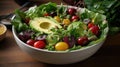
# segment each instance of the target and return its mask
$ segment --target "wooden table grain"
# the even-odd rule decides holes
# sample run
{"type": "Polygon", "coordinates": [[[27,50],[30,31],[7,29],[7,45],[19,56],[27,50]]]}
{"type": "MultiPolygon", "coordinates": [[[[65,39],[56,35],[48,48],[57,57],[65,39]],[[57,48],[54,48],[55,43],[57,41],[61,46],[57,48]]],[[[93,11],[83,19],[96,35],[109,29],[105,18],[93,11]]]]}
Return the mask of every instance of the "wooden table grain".
{"type": "MultiPolygon", "coordinates": [[[[6,38],[1,42],[0,43],[0,67],[120,67],[120,34],[119,34],[112,36],[108,36],[105,42],[101,48],[99,49],[97,53],[96,53],[91,57],[86,60],[84,60],[84,61],[71,64],[61,65],[56,65],[43,63],[38,61],[34,59],[26,53],[19,48],[16,43],[13,37],[13,35],[11,29],[8,29],[7,32],[6,38]]],[[[20,7],[20,6],[16,4],[13,0],[0,0],[0,15],[7,14],[14,11],[15,9],[20,7]]],[[[42,4],[43,3],[44,3],[48,1],[52,1],[57,3],[59,4],[64,1],[58,0],[40,0],[42,4]]]]}

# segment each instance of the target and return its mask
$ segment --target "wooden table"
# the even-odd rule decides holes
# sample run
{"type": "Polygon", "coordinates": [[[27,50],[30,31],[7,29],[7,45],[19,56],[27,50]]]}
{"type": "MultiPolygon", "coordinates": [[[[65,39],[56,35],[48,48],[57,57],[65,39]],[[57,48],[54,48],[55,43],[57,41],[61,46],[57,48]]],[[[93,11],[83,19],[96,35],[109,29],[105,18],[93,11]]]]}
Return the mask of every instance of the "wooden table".
{"type": "MultiPolygon", "coordinates": [[[[9,28],[7,31],[7,35],[5,39],[1,42],[0,43],[0,67],[62,67],[60,66],[65,67],[120,67],[120,34],[115,35],[110,37],[110,35],[107,39],[103,45],[98,52],[88,59],[84,61],[72,64],[64,65],[55,65],[43,63],[38,61],[34,59],[26,53],[21,50],[17,45],[13,37],[12,31],[9,28]]],[[[5,14],[7,14],[14,11],[14,9],[18,8],[19,6],[12,0],[0,0],[0,15],[5,14]]],[[[54,1],[59,4],[63,1],[57,0],[52,0],[50,1],[54,1]]],[[[41,1],[42,0],[40,0],[41,2],[45,2],[45,0],[41,1]]],[[[47,1],[49,0],[46,0],[47,1]]]]}

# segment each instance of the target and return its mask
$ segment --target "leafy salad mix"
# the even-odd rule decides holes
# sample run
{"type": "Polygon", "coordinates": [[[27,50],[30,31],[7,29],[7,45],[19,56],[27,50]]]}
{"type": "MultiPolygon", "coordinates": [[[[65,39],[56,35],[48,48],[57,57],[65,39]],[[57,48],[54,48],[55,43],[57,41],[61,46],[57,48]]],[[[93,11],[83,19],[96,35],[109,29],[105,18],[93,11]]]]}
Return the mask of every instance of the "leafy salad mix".
{"type": "Polygon", "coordinates": [[[26,11],[24,11],[16,10],[15,13],[16,17],[12,20],[12,23],[17,32],[17,37],[25,43],[33,47],[40,49],[46,49],[52,51],[64,51],[68,50],[68,51],[80,49],[85,47],[93,45],[99,43],[105,39],[108,31],[108,25],[106,21],[106,17],[104,15],[90,11],[85,8],[79,9],[80,8],[75,8],[62,5],[59,6],[55,3],[54,3],[48,2],[50,3],[39,5],[41,6],[35,6],[30,8],[26,11]],[[43,24],[44,22],[44,25],[40,25],[40,23],[43,24]],[[44,30],[48,30],[47,32],[44,30]],[[44,18],[46,20],[43,20],[44,18]],[[35,29],[38,28],[40,29],[35,29]],[[43,19],[41,19],[42,17],[43,19]]]}
{"type": "Polygon", "coordinates": [[[119,12],[120,8],[120,1],[118,0],[84,0],[87,10],[88,9],[92,11],[100,13],[107,16],[106,17],[106,18],[108,22],[109,28],[109,33],[107,34],[111,35],[114,35],[119,33],[120,31],[120,18],[119,20],[120,14],[120,10],[119,12]]]}

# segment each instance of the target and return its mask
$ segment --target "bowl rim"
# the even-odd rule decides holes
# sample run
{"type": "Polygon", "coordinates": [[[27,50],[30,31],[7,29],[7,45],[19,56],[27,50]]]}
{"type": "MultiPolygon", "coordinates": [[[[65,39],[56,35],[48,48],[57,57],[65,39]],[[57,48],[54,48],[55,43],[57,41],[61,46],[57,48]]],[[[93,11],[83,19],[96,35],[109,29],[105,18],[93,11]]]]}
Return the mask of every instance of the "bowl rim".
{"type": "MultiPolygon", "coordinates": [[[[96,44],[91,45],[86,47],[82,47],[83,48],[77,49],[77,50],[68,51],[67,49],[66,51],[51,51],[46,49],[39,49],[32,46],[28,45],[19,39],[16,33],[16,31],[14,26],[12,26],[12,31],[14,36],[19,42],[21,42],[22,44],[32,49],[34,49],[34,50],[43,51],[43,52],[48,52],[48,53],[73,53],[74,52],[82,51],[90,48],[100,44],[100,43],[104,43],[105,40],[106,40],[107,35],[105,36],[104,40],[96,44]]],[[[74,8],[77,9],[78,11],[84,11],[84,8],[76,7],[75,6],[70,6],[70,5],[62,5],[66,7],[71,7],[71,8],[74,8]]],[[[10,19],[13,20],[15,18],[15,15],[10,19]]],[[[57,5],[59,7],[60,5],[57,5]]],[[[106,20],[103,20],[106,21],[106,20]]],[[[34,6],[33,7],[34,7],[34,6]]],[[[108,27],[107,28],[108,28],[108,27]]],[[[108,29],[109,30],[109,29],[108,29]]],[[[108,32],[107,33],[108,33],[108,32]]]]}

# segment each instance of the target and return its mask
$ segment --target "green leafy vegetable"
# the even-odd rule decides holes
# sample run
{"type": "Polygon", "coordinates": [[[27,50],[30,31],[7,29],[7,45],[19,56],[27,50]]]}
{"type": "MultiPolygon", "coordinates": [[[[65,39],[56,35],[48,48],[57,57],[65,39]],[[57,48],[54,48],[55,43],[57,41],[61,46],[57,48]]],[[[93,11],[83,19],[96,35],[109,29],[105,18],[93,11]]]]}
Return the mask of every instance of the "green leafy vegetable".
{"type": "Polygon", "coordinates": [[[57,10],[57,15],[61,17],[61,18],[65,18],[66,15],[68,15],[67,12],[67,8],[62,5],[64,4],[61,4],[57,10]]]}
{"type": "Polygon", "coordinates": [[[120,14],[120,4],[119,0],[84,0],[85,3],[87,8],[88,9],[92,11],[100,13],[106,15],[107,19],[110,29],[109,34],[111,35],[112,34],[119,33],[120,31],[120,18],[119,20],[120,14]]]}
{"type": "Polygon", "coordinates": [[[57,29],[53,28],[55,29],[51,29],[53,33],[48,35],[47,37],[47,41],[49,45],[54,45],[61,40],[64,36],[68,36],[69,34],[67,30],[61,29],[57,29]]]}
{"type": "Polygon", "coordinates": [[[41,16],[41,13],[38,14],[39,10],[38,10],[37,6],[33,6],[35,7],[31,7],[27,12],[26,10],[26,17],[30,17],[28,18],[33,19],[35,17],[41,16]]]}
{"type": "Polygon", "coordinates": [[[56,11],[57,7],[57,4],[49,2],[50,3],[44,4],[43,4],[37,7],[35,6],[31,8],[27,11],[26,10],[27,17],[31,18],[32,19],[36,17],[40,17],[44,15],[44,13],[48,12],[49,13],[55,11],[56,11]]]}
{"type": "Polygon", "coordinates": [[[23,12],[19,10],[16,10],[15,12],[16,16],[15,19],[12,20],[12,23],[17,31],[19,32],[23,31],[30,28],[28,26],[26,23],[23,23],[23,19],[25,19],[26,14],[23,12]]]}
{"type": "Polygon", "coordinates": [[[80,36],[85,36],[86,34],[86,30],[87,26],[82,22],[78,21],[79,22],[74,22],[68,26],[67,30],[69,30],[71,35],[75,36],[76,38],[80,36]]]}

